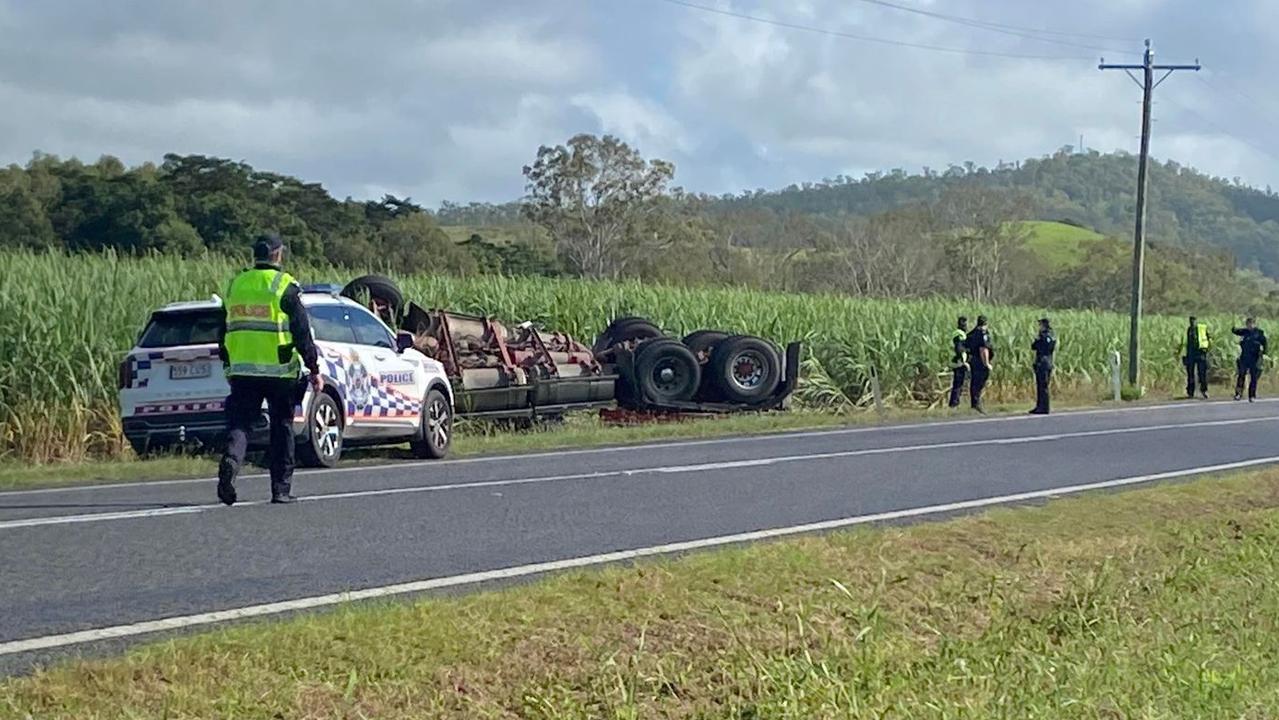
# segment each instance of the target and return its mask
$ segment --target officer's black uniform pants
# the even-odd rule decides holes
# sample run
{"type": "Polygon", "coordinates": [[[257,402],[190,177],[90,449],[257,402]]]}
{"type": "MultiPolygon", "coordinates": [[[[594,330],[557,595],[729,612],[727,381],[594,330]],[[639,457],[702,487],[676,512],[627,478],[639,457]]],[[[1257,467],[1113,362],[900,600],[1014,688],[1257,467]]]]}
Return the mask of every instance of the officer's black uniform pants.
{"type": "Polygon", "coordinates": [[[1237,373],[1235,391],[1236,397],[1241,396],[1244,388],[1245,375],[1248,375],[1248,395],[1249,399],[1255,399],[1258,381],[1260,373],[1260,361],[1246,361],[1242,358],[1237,361],[1237,373]]]}
{"type": "Polygon", "coordinates": [[[295,444],[293,422],[297,392],[297,381],[288,379],[249,377],[234,377],[229,379],[230,391],[225,408],[227,436],[227,443],[222,462],[231,464],[237,476],[244,461],[248,442],[248,435],[260,417],[263,400],[268,403],[269,431],[270,438],[269,463],[272,494],[288,494],[291,488],[291,479],[294,469],[295,444]]]}
{"type": "Polygon", "coordinates": [[[1036,384],[1036,399],[1035,412],[1047,414],[1050,410],[1050,397],[1049,390],[1050,380],[1053,368],[1051,364],[1036,362],[1034,364],[1034,372],[1036,384]]]}
{"type": "Polygon", "coordinates": [[[961,365],[953,368],[953,380],[949,398],[949,407],[954,408],[959,406],[961,397],[967,374],[968,367],[961,365]]]}
{"type": "Polygon", "coordinates": [[[974,363],[971,368],[970,399],[972,408],[977,409],[981,408],[981,401],[982,393],[989,377],[990,372],[989,368],[984,366],[979,363],[974,363]]]}
{"type": "Polygon", "coordinates": [[[1188,356],[1185,360],[1185,364],[1187,376],[1186,392],[1188,397],[1193,397],[1195,393],[1195,385],[1196,373],[1198,380],[1198,388],[1201,393],[1207,393],[1208,388],[1207,383],[1207,376],[1208,362],[1206,354],[1198,354],[1200,355],[1188,356]]]}

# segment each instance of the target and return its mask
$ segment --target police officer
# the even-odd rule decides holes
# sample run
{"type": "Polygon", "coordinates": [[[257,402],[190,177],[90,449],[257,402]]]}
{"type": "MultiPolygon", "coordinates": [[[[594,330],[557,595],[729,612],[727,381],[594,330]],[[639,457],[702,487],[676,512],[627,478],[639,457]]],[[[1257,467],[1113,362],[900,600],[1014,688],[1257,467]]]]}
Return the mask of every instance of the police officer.
{"type": "Polygon", "coordinates": [[[981,413],[985,413],[982,401],[982,393],[987,382],[993,365],[994,352],[987,324],[987,318],[981,314],[977,319],[975,328],[966,336],[966,346],[970,367],[970,400],[972,409],[981,413]]]}
{"type": "Polygon", "coordinates": [[[1267,349],[1267,340],[1263,330],[1257,327],[1255,318],[1247,317],[1244,328],[1232,328],[1232,333],[1240,337],[1240,355],[1237,361],[1237,371],[1234,400],[1241,400],[1246,373],[1248,376],[1248,401],[1254,403],[1262,359],[1267,349]]]}
{"type": "Polygon", "coordinates": [[[1181,350],[1182,361],[1185,367],[1187,375],[1187,381],[1186,390],[1188,398],[1194,398],[1196,374],[1197,374],[1199,391],[1204,399],[1208,398],[1207,374],[1208,366],[1208,355],[1211,343],[1211,336],[1205,323],[1198,322],[1192,315],[1189,319],[1189,324],[1182,341],[1181,350]]]}
{"type": "Polygon", "coordinates": [[[1053,357],[1057,345],[1057,341],[1053,332],[1048,318],[1040,318],[1038,336],[1030,347],[1035,352],[1033,367],[1036,383],[1036,407],[1029,412],[1032,414],[1049,414],[1050,407],[1049,384],[1053,368],[1053,357]]]}
{"type": "Polygon", "coordinates": [[[248,432],[260,417],[264,399],[268,407],[270,444],[270,470],[272,503],[291,503],[297,499],[291,494],[291,481],[294,465],[294,410],[298,397],[300,366],[304,364],[309,372],[308,382],[316,393],[322,388],[318,367],[318,356],[296,280],[282,270],[284,244],[277,235],[260,235],[253,247],[255,266],[238,274],[231,282],[224,301],[225,321],[219,349],[231,390],[225,405],[227,444],[219,465],[217,494],[220,501],[231,506],[236,500],[234,481],[245,459],[248,432]]]}
{"type": "Polygon", "coordinates": [[[968,319],[964,316],[959,316],[956,329],[952,335],[952,358],[951,365],[953,373],[953,380],[949,398],[949,408],[955,408],[959,406],[961,395],[968,371],[967,352],[966,345],[968,330],[968,319]]]}

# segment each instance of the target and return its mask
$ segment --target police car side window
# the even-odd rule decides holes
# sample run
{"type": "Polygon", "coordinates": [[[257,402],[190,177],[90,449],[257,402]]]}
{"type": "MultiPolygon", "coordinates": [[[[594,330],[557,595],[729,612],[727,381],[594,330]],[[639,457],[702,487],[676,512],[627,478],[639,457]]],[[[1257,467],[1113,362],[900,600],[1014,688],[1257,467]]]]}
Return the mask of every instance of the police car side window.
{"type": "Polygon", "coordinates": [[[393,350],[394,346],[393,339],[381,322],[365,311],[352,309],[350,313],[351,321],[355,332],[357,344],[388,348],[393,350]]]}
{"type": "Polygon", "coordinates": [[[307,308],[308,317],[310,322],[315,340],[322,341],[351,344],[356,342],[355,334],[349,319],[347,309],[341,306],[324,305],[307,308]]]}

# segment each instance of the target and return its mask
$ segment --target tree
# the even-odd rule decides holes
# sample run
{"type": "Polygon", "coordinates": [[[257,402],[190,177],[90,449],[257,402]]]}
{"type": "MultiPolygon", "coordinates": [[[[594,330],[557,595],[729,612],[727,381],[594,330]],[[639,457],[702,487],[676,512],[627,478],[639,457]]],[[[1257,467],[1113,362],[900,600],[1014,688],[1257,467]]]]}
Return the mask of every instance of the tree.
{"type": "Polygon", "coordinates": [[[32,188],[29,176],[20,169],[15,167],[0,171],[0,237],[6,244],[30,248],[48,248],[57,246],[58,238],[41,202],[32,188]]]}
{"type": "Polygon", "coordinates": [[[456,274],[470,274],[476,272],[478,268],[476,261],[465,249],[452,242],[446,234],[424,213],[412,213],[395,218],[384,224],[378,231],[377,243],[380,247],[380,260],[392,269],[408,272],[438,272],[456,274]]]}
{"type": "Polygon", "coordinates": [[[615,137],[581,134],[570,139],[566,146],[540,147],[533,164],[522,169],[527,181],[523,211],[526,217],[545,228],[554,240],[558,251],[573,271],[587,278],[617,278],[624,274],[643,246],[642,228],[645,222],[657,209],[658,203],[674,173],[674,166],[662,160],[646,161],[637,151],[615,137]]]}
{"type": "Polygon", "coordinates": [[[969,183],[949,188],[936,205],[934,216],[944,240],[945,256],[957,290],[962,290],[965,297],[979,303],[1009,299],[1010,279],[1008,264],[1012,256],[1021,250],[1030,232],[1022,221],[1030,217],[1031,207],[1028,199],[1021,193],[993,190],[969,183]]]}

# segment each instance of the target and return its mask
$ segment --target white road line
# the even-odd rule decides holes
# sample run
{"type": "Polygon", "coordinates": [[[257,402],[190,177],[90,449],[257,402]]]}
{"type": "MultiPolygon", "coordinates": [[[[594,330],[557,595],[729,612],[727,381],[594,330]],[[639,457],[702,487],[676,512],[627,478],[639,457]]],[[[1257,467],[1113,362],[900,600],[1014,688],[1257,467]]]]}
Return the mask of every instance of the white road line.
{"type": "MultiPolygon", "coordinates": [[[[1231,405],[1230,401],[1193,401],[1120,408],[1103,408],[1060,411],[1049,417],[1023,415],[1019,414],[951,420],[943,418],[915,423],[804,430],[769,433],[756,433],[718,438],[615,445],[603,447],[553,450],[521,454],[489,455],[443,460],[412,461],[345,466],[336,468],[300,470],[297,477],[407,469],[426,466],[432,467],[525,460],[552,457],[576,456],[711,445],[883,432],[928,428],[1011,422],[1043,422],[1060,417],[1123,414],[1194,407],[1205,407],[1231,405]]],[[[0,500],[11,496],[106,490],[143,486],[154,487],[210,482],[211,478],[182,478],[180,479],[80,485],[24,490],[0,491],[0,500]]],[[[242,480],[266,478],[268,474],[241,475],[242,480]]],[[[1260,403],[1279,402],[1279,398],[1267,398],[1256,401],[1260,403]]]]}
{"type": "Polygon", "coordinates": [[[4,642],[0,642],[0,656],[24,653],[93,642],[189,628],[386,597],[516,578],[656,556],[808,533],[833,530],[863,524],[948,513],[1103,489],[1115,488],[1201,474],[1234,470],[1279,462],[1279,455],[1255,459],[1013,494],[876,513],[826,521],[719,536],[464,574],[203,613],[172,617],[82,631],[4,642]]]}
{"type": "MultiPolygon", "coordinates": [[[[431,492],[610,478],[629,478],[647,475],[704,472],[787,463],[994,445],[1008,445],[1112,435],[1118,435],[1190,428],[1225,426],[1277,421],[1279,416],[1154,425],[1112,429],[910,445],[769,457],[754,459],[683,465],[673,465],[545,476],[352,491],[302,496],[301,501],[310,502],[431,492]]],[[[223,508],[218,503],[170,508],[154,508],[141,510],[38,517],[0,521],[0,530],[57,525],[147,518],[199,513],[223,508]]],[[[266,504],[258,501],[239,504],[245,506],[266,504]]]]}

